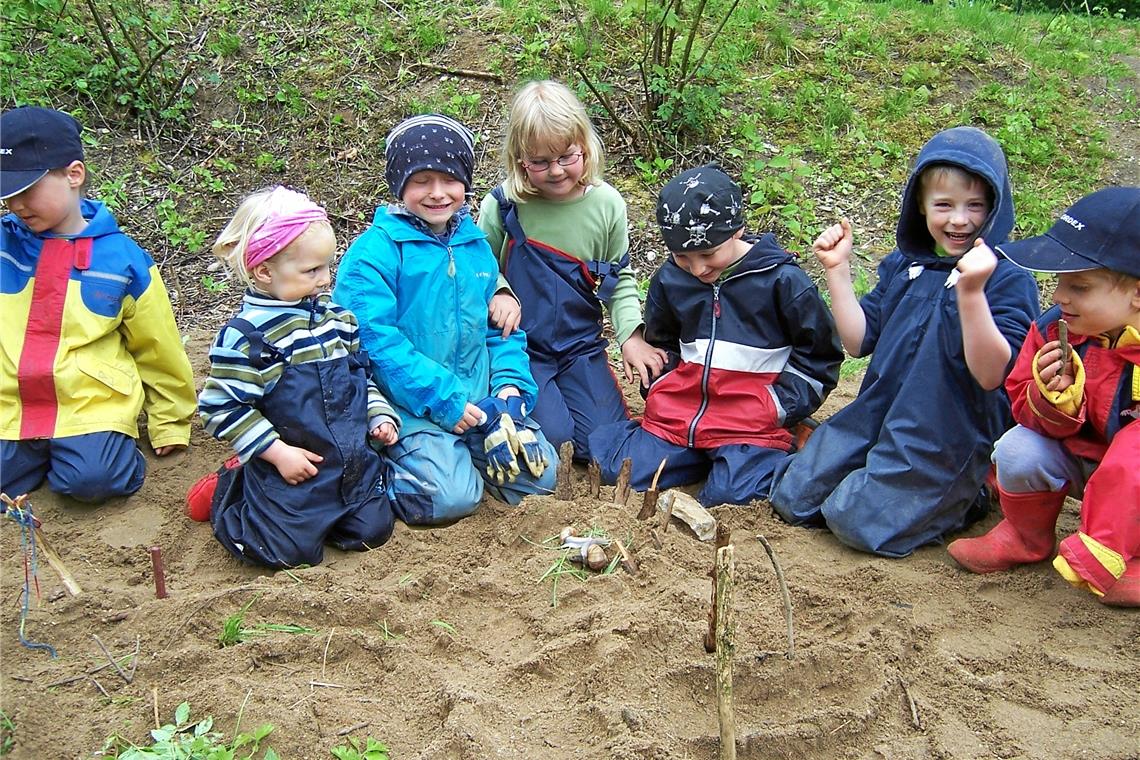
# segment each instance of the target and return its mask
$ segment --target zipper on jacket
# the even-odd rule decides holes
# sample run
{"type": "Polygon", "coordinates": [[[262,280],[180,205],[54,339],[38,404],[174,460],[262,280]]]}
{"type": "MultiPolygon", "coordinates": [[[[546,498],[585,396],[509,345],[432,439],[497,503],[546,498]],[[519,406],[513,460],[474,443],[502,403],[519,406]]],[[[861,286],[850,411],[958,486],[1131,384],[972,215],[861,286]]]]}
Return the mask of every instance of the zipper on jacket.
{"type": "Polygon", "coordinates": [[[711,362],[716,336],[717,321],[721,313],[721,308],[719,298],[720,283],[713,284],[713,296],[711,325],[709,343],[705,354],[701,380],[701,403],[689,426],[687,442],[689,448],[695,448],[695,435],[697,426],[709,403],[708,388],[708,382],[711,371],[711,362]]]}
{"type": "Polygon", "coordinates": [[[449,259],[448,275],[452,282],[455,325],[458,332],[455,342],[455,352],[453,359],[452,371],[457,375],[461,375],[460,368],[463,353],[462,349],[463,337],[462,306],[460,302],[459,283],[456,277],[456,265],[452,246],[449,241],[445,246],[449,259]]]}

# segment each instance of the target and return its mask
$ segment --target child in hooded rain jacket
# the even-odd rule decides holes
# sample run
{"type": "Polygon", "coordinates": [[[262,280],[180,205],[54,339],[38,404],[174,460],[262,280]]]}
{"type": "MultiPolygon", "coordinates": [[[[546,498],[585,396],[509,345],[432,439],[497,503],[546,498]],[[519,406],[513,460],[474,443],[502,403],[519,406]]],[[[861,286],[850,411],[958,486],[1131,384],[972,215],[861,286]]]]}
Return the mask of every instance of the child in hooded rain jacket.
{"type": "Polygon", "coordinates": [[[853,235],[846,221],[824,231],[813,248],[823,266],[836,320],[846,350],[856,357],[874,353],[857,398],[819,427],[778,476],[770,498],[774,511],[793,524],[826,526],[843,542],[859,550],[899,558],[980,518],[989,506],[983,487],[993,443],[1010,425],[1009,401],[1001,385],[1039,308],[1037,283],[1031,274],[1007,261],[992,262],[993,255],[979,241],[1004,242],[1014,225],[1013,199],[1005,157],[998,143],[979,129],[958,126],[937,134],[922,148],[904,191],[894,251],[880,262],[876,287],[859,302],[852,290],[849,266],[853,235]]]}

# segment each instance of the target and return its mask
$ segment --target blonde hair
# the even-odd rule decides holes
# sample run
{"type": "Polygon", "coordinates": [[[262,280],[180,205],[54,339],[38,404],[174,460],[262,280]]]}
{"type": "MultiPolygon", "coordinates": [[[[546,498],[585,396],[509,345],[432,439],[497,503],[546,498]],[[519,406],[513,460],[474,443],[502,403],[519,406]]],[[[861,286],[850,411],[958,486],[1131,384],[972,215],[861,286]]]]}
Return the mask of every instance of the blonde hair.
{"type": "Polygon", "coordinates": [[[568,87],[552,79],[527,82],[515,95],[511,105],[504,150],[504,159],[507,177],[504,184],[507,196],[516,202],[525,202],[527,198],[540,196],[538,189],[530,182],[525,168],[520,162],[529,154],[560,145],[580,145],[584,152],[584,168],[579,185],[596,185],[600,183],[604,164],[604,152],[602,144],[582,103],[568,87]]]}
{"type": "MultiPolygon", "coordinates": [[[[246,287],[252,284],[250,270],[246,263],[246,253],[248,242],[255,231],[265,223],[272,212],[279,211],[276,201],[271,198],[276,186],[257,191],[245,197],[232,217],[213,244],[212,251],[238,278],[246,287]]],[[[299,241],[311,232],[314,228],[325,227],[333,234],[332,226],[326,221],[313,221],[304,232],[274,256],[287,252],[299,241]]]]}

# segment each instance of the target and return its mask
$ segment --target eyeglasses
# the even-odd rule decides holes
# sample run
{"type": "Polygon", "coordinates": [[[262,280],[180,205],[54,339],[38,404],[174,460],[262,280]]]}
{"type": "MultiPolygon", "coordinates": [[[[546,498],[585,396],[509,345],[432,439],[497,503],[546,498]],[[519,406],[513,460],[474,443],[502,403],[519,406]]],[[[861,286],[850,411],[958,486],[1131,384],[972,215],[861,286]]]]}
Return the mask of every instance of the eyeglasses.
{"type": "Polygon", "coordinates": [[[552,163],[556,162],[559,166],[566,167],[577,164],[584,154],[583,150],[578,152],[564,154],[553,160],[531,160],[523,159],[519,162],[528,170],[540,172],[548,170],[552,163]]]}

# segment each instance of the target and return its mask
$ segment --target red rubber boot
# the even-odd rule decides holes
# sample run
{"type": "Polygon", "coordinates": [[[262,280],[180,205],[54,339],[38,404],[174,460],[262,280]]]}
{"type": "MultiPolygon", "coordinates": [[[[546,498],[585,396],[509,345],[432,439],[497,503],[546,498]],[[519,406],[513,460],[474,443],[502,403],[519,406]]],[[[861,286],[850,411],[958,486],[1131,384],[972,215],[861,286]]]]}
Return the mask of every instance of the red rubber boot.
{"type": "Polygon", "coordinates": [[[1103,604],[1111,606],[1136,608],[1140,606],[1140,559],[1134,559],[1127,562],[1125,571],[1100,599],[1103,604]]]}
{"type": "MultiPolygon", "coordinates": [[[[185,512],[192,520],[202,522],[209,521],[211,516],[213,498],[217,487],[218,472],[211,472],[200,479],[191,486],[187,494],[185,506],[185,512]]],[[[233,469],[241,465],[238,456],[232,456],[224,462],[223,467],[227,469],[233,469]]]]}
{"type": "Polygon", "coordinates": [[[1049,492],[1009,493],[997,487],[1004,519],[988,533],[979,537],[954,540],[948,547],[948,552],[958,563],[971,572],[983,574],[1007,570],[1017,565],[1043,561],[1053,554],[1055,543],[1055,524],[1065,499],[1065,491],[1049,492]]]}

